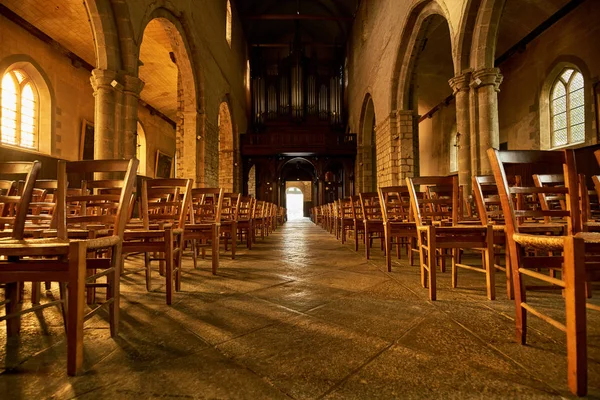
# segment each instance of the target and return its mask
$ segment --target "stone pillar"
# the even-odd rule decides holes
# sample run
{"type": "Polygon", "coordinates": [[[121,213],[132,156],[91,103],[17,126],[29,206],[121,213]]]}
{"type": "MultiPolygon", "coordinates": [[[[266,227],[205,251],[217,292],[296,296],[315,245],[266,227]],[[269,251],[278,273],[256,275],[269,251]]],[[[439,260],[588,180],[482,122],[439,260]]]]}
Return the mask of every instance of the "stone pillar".
{"type": "Polygon", "coordinates": [[[137,134],[138,110],[139,96],[143,88],[145,83],[138,78],[127,74],[124,78],[123,101],[123,112],[122,114],[124,119],[123,136],[123,158],[128,159],[134,158],[136,155],[136,142],[135,138],[137,134]]]}
{"type": "Polygon", "coordinates": [[[458,166],[459,184],[463,185],[467,194],[471,193],[471,178],[472,174],[471,165],[471,144],[470,113],[469,85],[471,80],[471,71],[453,77],[449,82],[455,97],[457,129],[457,135],[460,135],[458,141],[458,166]]]}
{"type": "Polygon", "coordinates": [[[415,142],[414,144],[415,133],[414,114],[412,110],[400,110],[396,112],[396,118],[398,131],[399,176],[398,181],[400,185],[405,185],[405,178],[414,176],[418,169],[417,167],[418,159],[417,155],[415,152],[415,142]]]}
{"type": "Polygon", "coordinates": [[[498,97],[499,87],[503,79],[498,68],[485,68],[472,72],[471,88],[476,91],[477,107],[477,115],[476,119],[478,138],[478,150],[477,154],[479,167],[478,174],[485,175],[492,173],[490,163],[487,154],[487,149],[491,147],[498,149],[499,145],[498,97]]]}
{"type": "Polygon", "coordinates": [[[115,131],[116,121],[116,104],[114,86],[119,84],[116,80],[117,72],[109,70],[98,69],[94,69],[90,78],[91,84],[94,90],[95,104],[94,133],[94,159],[111,159],[116,157],[118,144],[115,131]]]}

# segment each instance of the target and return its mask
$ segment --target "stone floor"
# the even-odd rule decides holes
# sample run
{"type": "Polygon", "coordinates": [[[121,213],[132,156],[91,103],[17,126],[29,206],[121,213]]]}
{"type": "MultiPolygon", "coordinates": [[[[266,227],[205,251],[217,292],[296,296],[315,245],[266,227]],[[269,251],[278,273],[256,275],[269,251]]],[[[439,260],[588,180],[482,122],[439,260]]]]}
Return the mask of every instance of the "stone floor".
{"type": "MultiPolygon", "coordinates": [[[[22,336],[7,340],[4,323],[0,329],[0,340],[6,344],[0,351],[0,399],[41,398],[63,399],[228,398],[240,399],[285,398],[400,398],[404,399],[443,398],[547,398],[572,397],[567,390],[565,340],[563,333],[531,316],[527,347],[514,343],[513,303],[506,299],[503,276],[497,275],[498,301],[486,300],[483,275],[468,271],[459,273],[459,289],[450,289],[449,273],[439,274],[438,302],[428,302],[426,290],[420,287],[417,267],[409,267],[405,261],[395,261],[392,274],[385,272],[383,256],[377,248],[371,261],[308,221],[290,221],[249,251],[241,248],[235,261],[223,254],[218,276],[211,276],[208,259],[195,271],[186,257],[182,291],[176,295],[173,306],[167,306],[160,277],[155,273],[153,292],[146,292],[142,274],[124,276],[122,287],[122,318],[119,337],[112,340],[103,314],[94,318],[85,325],[85,373],[77,378],[66,376],[66,349],[62,321],[56,308],[22,318],[22,336]]],[[[589,371],[589,398],[600,398],[600,314],[588,312],[589,371]]],[[[558,293],[533,293],[528,299],[560,316],[563,303],[558,293]]]]}

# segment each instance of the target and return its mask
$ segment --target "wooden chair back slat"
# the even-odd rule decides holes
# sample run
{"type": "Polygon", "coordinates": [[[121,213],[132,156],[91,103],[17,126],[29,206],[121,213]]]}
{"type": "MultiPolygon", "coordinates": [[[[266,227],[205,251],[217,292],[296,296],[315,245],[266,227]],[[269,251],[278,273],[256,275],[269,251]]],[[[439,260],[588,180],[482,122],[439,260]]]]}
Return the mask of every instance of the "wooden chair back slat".
{"type": "Polygon", "coordinates": [[[5,230],[7,228],[11,230],[10,236],[14,239],[22,240],[24,236],[25,224],[33,194],[36,180],[42,165],[38,160],[31,162],[0,162],[0,176],[4,178],[17,178],[4,180],[0,192],[4,196],[0,201],[0,231],[5,230]],[[17,181],[24,178],[23,190],[19,195],[17,181]]]}
{"type": "Polygon", "coordinates": [[[437,177],[428,177],[406,178],[411,200],[411,208],[414,219],[418,226],[428,225],[442,221],[450,223],[455,226],[458,221],[459,211],[459,189],[457,176],[449,176],[447,177],[439,176],[437,177]],[[421,193],[416,189],[417,185],[423,189],[421,193]]]}

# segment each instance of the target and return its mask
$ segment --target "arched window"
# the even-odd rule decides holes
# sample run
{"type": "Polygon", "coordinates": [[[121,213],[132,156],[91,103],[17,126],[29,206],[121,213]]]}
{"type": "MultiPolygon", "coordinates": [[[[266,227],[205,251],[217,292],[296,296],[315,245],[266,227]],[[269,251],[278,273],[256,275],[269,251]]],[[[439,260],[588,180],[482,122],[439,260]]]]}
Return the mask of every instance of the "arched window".
{"type": "Polygon", "coordinates": [[[33,82],[23,70],[18,69],[14,69],[5,73],[2,78],[1,89],[1,120],[0,125],[1,131],[0,140],[2,143],[32,149],[38,149],[39,96],[36,88],[33,82]]]}
{"type": "Polygon", "coordinates": [[[232,35],[232,16],[231,5],[230,0],[227,0],[226,11],[226,39],[229,46],[231,49],[232,35]]]}
{"type": "Polygon", "coordinates": [[[585,119],[584,96],[584,82],[583,75],[578,71],[571,68],[566,68],[553,84],[550,96],[551,136],[551,143],[553,148],[560,147],[585,142],[585,119]]]}
{"type": "Polygon", "coordinates": [[[139,161],[138,174],[142,175],[146,175],[147,171],[146,166],[147,168],[146,152],[147,154],[146,142],[146,138],[144,130],[142,126],[138,120],[137,126],[136,143],[136,157],[139,161]]]}

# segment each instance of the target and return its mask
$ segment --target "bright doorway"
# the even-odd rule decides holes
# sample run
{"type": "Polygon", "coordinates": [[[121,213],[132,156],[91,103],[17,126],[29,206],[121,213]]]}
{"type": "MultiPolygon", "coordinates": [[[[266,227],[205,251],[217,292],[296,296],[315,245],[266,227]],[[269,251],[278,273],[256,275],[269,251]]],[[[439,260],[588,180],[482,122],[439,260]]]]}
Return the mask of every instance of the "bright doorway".
{"type": "Polygon", "coordinates": [[[299,188],[295,187],[291,187],[286,190],[286,202],[287,216],[288,220],[298,219],[302,219],[304,216],[304,196],[302,192],[299,188]]]}

